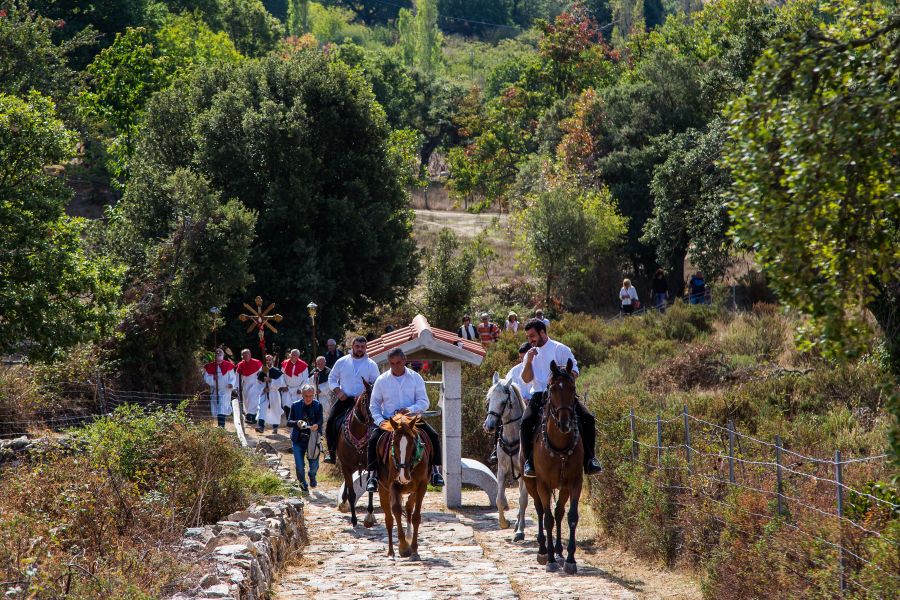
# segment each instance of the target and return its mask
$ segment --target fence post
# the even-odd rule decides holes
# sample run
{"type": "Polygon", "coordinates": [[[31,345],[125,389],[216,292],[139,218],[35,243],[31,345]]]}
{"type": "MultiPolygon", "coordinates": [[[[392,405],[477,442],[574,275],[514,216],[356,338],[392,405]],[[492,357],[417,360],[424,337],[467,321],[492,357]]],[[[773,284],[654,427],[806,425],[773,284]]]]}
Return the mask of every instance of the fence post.
{"type": "Polygon", "coordinates": [[[782,455],[782,442],[779,434],[775,436],[776,456],[776,466],[777,488],[777,509],[779,517],[783,515],[782,480],[782,470],[781,465],[782,455]]]}
{"type": "MultiPolygon", "coordinates": [[[[842,470],[841,454],[840,450],[836,450],[835,455],[836,486],[837,512],[839,519],[843,517],[842,470]]],[[[845,561],[842,544],[841,526],[839,521],[839,538],[837,548],[838,548],[839,568],[839,589],[842,597],[846,591],[845,568],[845,561]]]]}
{"type": "Polygon", "coordinates": [[[691,470],[691,454],[689,420],[688,408],[686,404],[683,406],[684,436],[685,452],[688,471],[690,474],[691,470]]]}
{"type": "Polygon", "coordinates": [[[731,483],[735,483],[734,465],[734,425],[732,420],[728,420],[729,447],[729,480],[731,483]]]}
{"type": "Polygon", "coordinates": [[[634,410],[635,409],[631,408],[629,414],[630,423],[631,439],[631,455],[632,464],[633,466],[637,459],[637,451],[638,451],[636,439],[636,435],[635,418],[634,410]]]}
{"type": "Polygon", "coordinates": [[[657,433],[657,466],[661,468],[661,456],[662,452],[661,448],[662,444],[662,440],[661,417],[659,412],[656,417],[657,433]]]}

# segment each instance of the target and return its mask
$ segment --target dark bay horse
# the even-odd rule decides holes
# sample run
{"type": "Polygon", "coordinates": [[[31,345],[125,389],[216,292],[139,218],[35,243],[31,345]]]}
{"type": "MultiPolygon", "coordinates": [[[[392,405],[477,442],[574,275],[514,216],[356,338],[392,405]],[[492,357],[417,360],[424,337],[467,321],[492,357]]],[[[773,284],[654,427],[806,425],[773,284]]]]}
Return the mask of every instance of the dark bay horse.
{"type": "Polygon", "coordinates": [[[387,438],[386,453],[379,452],[379,495],[388,535],[388,556],[394,558],[393,537],[393,523],[396,519],[399,551],[400,556],[416,561],[420,559],[418,552],[418,531],[421,520],[421,508],[429,481],[431,449],[427,434],[420,428],[422,417],[397,414],[390,419],[383,421],[380,427],[387,432],[381,439],[387,438]],[[404,515],[408,521],[405,533],[401,519],[404,515]],[[403,494],[409,495],[403,507],[403,494]],[[406,541],[409,536],[412,542],[406,541]]]}
{"type": "MultiPolygon", "coordinates": [[[[535,478],[525,478],[526,486],[534,501],[537,514],[539,551],[537,559],[539,564],[546,564],[547,571],[558,571],[555,555],[563,556],[561,527],[567,501],[571,500],[568,514],[569,538],[564,568],[566,573],[574,574],[578,571],[575,559],[576,528],[579,519],[578,508],[583,482],[583,466],[584,448],[580,435],[575,407],[577,402],[575,380],[572,374],[573,361],[569,360],[565,368],[561,370],[555,361],[551,362],[551,376],[534,447],[535,478]],[[554,512],[551,503],[553,490],[559,490],[559,495],[554,512]],[[556,525],[557,540],[554,546],[553,533],[554,516],[556,525]]],[[[524,469],[524,457],[520,452],[520,466],[524,469]]]]}
{"type": "MultiPolygon", "coordinates": [[[[371,385],[364,379],[365,392],[358,395],[352,409],[346,415],[343,424],[340,429],[336,452],[336,456],[340,464],[344,480],[344,489],[339,508],[342,512],[346,512],[348,508],[351,515],[351,523],[354,528],[357,524],[356,503],[357,497],[354,485],[354,474],[359,471],[362,478],[362,471],[367,470],[367,446],[371,436],[370,429],[374,424],[369,407],[369,398],[371,391],[371,385]]],[[[372,527],[376,522],[373,510],[373,493],[368,493],[367,513],[363,523],[365,527],[372,527]]]]}

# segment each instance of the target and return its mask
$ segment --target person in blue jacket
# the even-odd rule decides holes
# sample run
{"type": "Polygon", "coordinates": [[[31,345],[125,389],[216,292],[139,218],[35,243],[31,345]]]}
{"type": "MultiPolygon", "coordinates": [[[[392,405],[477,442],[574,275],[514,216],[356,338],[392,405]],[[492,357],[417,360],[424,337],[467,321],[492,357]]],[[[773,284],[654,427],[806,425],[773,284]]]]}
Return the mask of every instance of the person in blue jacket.
{"type": "Polygon", "coordinates": [[[315,488],[317,484],[316,476],[319,465],[319,447],[318,442],[323,424],[323,411],[322,406],[315,398],[315,388],[312,384],[306,383],[300,387],[301,398],[292,404],[288,415],[287,424],[291,431],[291,437],[297,477],[300,487],[304,492],[308,491],[305,469],[305,459],[309,464],[309,487],[315,488]]]}

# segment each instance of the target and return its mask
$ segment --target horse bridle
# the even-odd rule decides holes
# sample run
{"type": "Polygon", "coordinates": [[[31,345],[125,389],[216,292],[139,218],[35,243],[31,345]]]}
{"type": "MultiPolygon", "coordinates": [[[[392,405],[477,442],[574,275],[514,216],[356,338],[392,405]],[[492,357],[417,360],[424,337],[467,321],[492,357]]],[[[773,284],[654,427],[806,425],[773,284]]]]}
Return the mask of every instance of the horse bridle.
{"type": "Polygon", "coordinates": [[[411,454],[410,462],[400,463],[397,454],[397,446],[392,438],[391,443],[391,449],[390,453],[393,464],[399,476],[401,469],[408,468],[411,474],[412,470],[421,462],[424,448],[424,443],[419,439],[418,430],[412,430],[411,434],[414,444],[414,450],[411,454]]]}
{"type": "MultiPolygon", "coordinates": [[[[565,458],[572,455],[579,441],[580,433],[578,414],[575,406],[578,401],[577,395],[574,396],[575,402],[572,406],[561,406],[555,410],[550,401],[550,391],[554,384],[551,379],[551,383],[547,389],[547,397],[545,405],[547,409],[547,415],[552,418],[558,428],[562,431],[559,414],[564,411],[569,411],[572,415],[574,421],[571,433],[573,433],[568,446],[564,449],[557,449],[553,447],[550,441],[547,430],[547,419],[542,419],[541,435],[545,446],[549,453],[554,456],[565,458]]],[[[561,372],[571,379],[571,375],[565,372],[561,372]]]]}
{"type": "Polygon", "coordinates": [[[505,422],[502,420],[507,408],[512,409],[513,399],[512,387],[504,386],[501,383],[500,388],[506,393],[506,397],[501,405],[501,412],[498,413],[489,409],[487,414],[490,416],[495,416],[500,422],[500,429],[504,426],[520,420],[523,418],[524,412],[518,417],[505,422]]]}

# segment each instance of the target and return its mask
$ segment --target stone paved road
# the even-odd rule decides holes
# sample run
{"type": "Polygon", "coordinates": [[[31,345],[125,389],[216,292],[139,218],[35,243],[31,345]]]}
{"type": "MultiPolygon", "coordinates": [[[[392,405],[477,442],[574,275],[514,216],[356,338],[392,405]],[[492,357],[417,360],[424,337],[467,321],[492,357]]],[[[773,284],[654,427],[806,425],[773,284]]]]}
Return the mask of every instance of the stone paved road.
{"type": "Polygon", "coordinates": [[[635,599],[634,594],[601,571],[583,563],[579,575],[548,574],[534,560],[535,544],[517,545],[508,541],[510,530],[496,531],[496,513],[488,513],[486,509],[466,509],[458,513],[441,510],[441,496],[430,492],[426,498],[419,541],[421,563],[399,558],[395,561],[386,557],[386,535],[376,496],[377,525],[371,529],[350,527],[348,516],[335,510],[334,490],[314,491],[305,509],[310,542],[300,563],[287,569],[276,588],[275,600],[377,598],[404,600],[457,598],[541,598],[549,600],[584,598],[635,599]]]}

